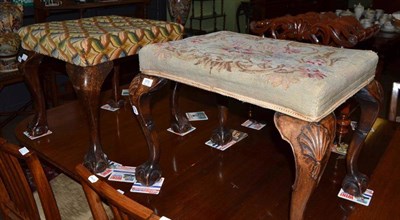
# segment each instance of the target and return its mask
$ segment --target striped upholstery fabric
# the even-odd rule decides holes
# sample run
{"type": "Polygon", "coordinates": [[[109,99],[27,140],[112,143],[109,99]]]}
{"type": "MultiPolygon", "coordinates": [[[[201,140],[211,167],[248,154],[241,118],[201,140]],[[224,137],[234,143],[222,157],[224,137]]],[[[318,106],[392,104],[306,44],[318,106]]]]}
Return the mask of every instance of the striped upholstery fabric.
{"type": "Polygon", "coordinates": [[[181,39],[183,32],[183,26],[176,23],[117,16],[98,16],[89,18],[35,24],[23,27],[19,30],[19,34],[22,40],[22,46],[25,50],[32,51],[55,58],[80,66],[93,66],[101,63],[136,54],[140,48],[145,45],[159,42],[163,42],[181,39]]]}

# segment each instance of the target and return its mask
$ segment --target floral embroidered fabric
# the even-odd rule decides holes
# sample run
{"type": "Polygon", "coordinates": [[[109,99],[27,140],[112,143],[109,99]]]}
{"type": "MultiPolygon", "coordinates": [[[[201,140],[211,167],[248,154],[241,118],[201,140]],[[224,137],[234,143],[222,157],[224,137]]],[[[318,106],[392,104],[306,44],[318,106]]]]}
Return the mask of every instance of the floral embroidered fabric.
{"type": "Polygon", "coordinates": [[[23,27],[19,30],[19,34],[22,40],[22,47],[29,51],[34,51],[41,54],[52,57],[80,66],[91,66],[116,59],[136,54],[143,45],[159,42],[181,39],[183,32],[183,26],[176,23],[118,16],[96,16],[98,17],[85,18],[74,20],[69,20],[35,24],[23,27]]]}
{"type": "Polygon", "coordinates": [[[346,49],[258,37],[251,35],[222,31],[214,33],[161,44],[148,45],[139,52],[140,65],[143,73],[163,77],[228,96],[266,108],[272,109],[308,121],[318,121],[328,114],[366,85],[373,79],[378,59],[377,55],[372,51],[346,49]]]}

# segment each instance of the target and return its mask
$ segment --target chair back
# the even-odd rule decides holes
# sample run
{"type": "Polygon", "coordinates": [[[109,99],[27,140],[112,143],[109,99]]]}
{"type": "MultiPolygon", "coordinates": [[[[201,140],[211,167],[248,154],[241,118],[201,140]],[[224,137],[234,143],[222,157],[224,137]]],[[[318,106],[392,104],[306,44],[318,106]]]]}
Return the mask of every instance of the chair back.
{"type": "Polygon", "coordinates": [[[22,25],[23,21],[23,6],[7,2],[0,2],[0,33],[2,34],[6,33],[17,32],[18,30],[22,25]]]}
{"type": "Polygon", "coordinates": [[[100,180],[94,175],[85,167],[80,164],[76,167],[76,171],[80,178],[81,183],[86,196],[94,218],[96,220],[101,220],[108,219],[107,214],[102,204],[102,198],[110,206],[114,216],[114,219],[118,220],[121,219],[148,219],[152,220],[161,219],[152,210],[138,203],[124,195],[120,193],[111,186],[104,181],[100,180]]]}
{"type": "Polygon", "coordinates": [[[33,194],[25,174],[24,169],[20,161],[24,161],[31,174],[37,189],[46,219],[61,219],[57,205],[52,191],[39,160],[35,153],[28,150],[7,142],[5,139],[0,138],[0,208],[2,216],[7,219],[40,219],[40,217],[33,194]]]}

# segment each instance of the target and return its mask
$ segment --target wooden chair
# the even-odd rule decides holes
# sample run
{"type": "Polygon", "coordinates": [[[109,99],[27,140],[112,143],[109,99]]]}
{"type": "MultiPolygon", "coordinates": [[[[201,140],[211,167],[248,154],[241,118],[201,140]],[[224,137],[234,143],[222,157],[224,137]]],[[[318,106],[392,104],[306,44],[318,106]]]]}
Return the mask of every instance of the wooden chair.
{"type": "Polygon", "coordinates": [[[94,219],[108,219],[106,212],[101,204],[101,199],[106,200],[112,211],[114,215],[114,219],[146,219],[153,220],[166,218],[157,216],[152,210],[138,203],[124,195],[120,193],[108,184],[105,182],[99,179],[88,170],[87,168],[80,164],[76,167],[76,171],[80,177],[80,180],[90,206],[94,219]]]}
{"type": "Polygon", "coordinates": [[[10,143],[7,143],[5,139],[0,138],[0,209],[1,219],[49,219],[53,220],[62,219],[88,219],[92,218],[89,207],[87,203],[81,186],[76,182],[66,176],[61,174],[49,182],[38,158],[35,153],[10,143]],[[37,192],[33,192],[25,174],[21,161],[26,163],[36,187],[37,192]]]}
{"type": "MultiPolygon", "coordinates": [[[[22,73],[18,71],[18,67],[17,56],[20,46],[20,36],[15,32],[22,26],[23,18],[23,6],[7,2],[0,2],[0,92],[6,87],[15,84],[25,82],[24,77],[22,73]]],[[[26,113],[33,113],[31,112],[25,112],[26,108],[32,105],[30,101],[24,105],[16,111],[7,111],[7,112],[3,110],[0,112],[0,116],[7,116],[0,121],[0,128],[4,127],[4,126],[19,114],[26,113]]]]}
{"type": "Polygon", "coordinates": [[[399,105],[398,101],[398,97],[400,88],[400,83],[398,82],[393,82],[393,85],[391,99],[389,111],[389,114],[388,119],[391,121],[399,122],[396,116],[397,114],[397,106],[399,105]]]}

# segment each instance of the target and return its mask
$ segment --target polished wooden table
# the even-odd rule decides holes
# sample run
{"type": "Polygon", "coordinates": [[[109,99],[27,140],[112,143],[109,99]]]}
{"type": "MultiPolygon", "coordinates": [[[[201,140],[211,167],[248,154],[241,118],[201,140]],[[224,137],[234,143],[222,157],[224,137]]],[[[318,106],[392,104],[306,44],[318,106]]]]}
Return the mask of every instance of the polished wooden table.
{"type": "Polygon", "coordinates": [[[45,22],[48,16],[55,13],[59,13],[65,11],[72,11],[79,12],[79,17],[83,19],[85,10],[91,9],[102,8],[116,7],[121,6],[135,5],[135,7],[138,7],[132,15],[136,17],[145,18],[147,17],[146,5],[148,4],[150,0],[102,0],[90,1],[82,3],[72,0],[63,0],[61,5],[55,6],[45,6],[41,0],[34,0],[34,18],[36,23],[45,22]]]}
{"type": "MultiPolygon", "coordinates": [[[[250,135],[240,142],[223,152],[209,147],[204,144],[218,123],[218,115],[214,95],[191,87],[182,87],[180,105],[184,111],[205,111],[209,118],[208,121],[192,122],[197,130],[183,137],[171,134],[165,130],[170,126],[169,107],[170,88],[164,87],[161,92],[154,94],[153,114],[162,147],[161,165],[165,182],[159,195],[148,195],[129,192],[131,184],[126,183],[108,182],[116,188],[124,190],[126,195],[163,215],[173,219],[289,219],[288,210],[290,202],[291,185],[295,174],[293,157],[288,143],[282,140],[273,123],[273,112],[255,107],[254,111],[256,118],[267,122],[267,126],[259,131],[245,128],[239,125],[247,118],[247,106],[235,100],[230,101],[230,114],[229,127],[246,132],[250,135]]],[[[82,108],[77,101],[48,110],[48,121],[54,134],[31,141],[22,134],[31,118],[24,119],[16,128],[16,134],[21,144],[37,152],[41,158],[55,166],[72,177],[77,178],[74,169],[77,164],[82,163],[82,159],[87,150],[88,128],[82,108]]],[[[116,112],[100,111],[100,131],[105,153],[111,159],[126,165],[137,166],[147,160],[147,145],[139,125],[130,108],[126,106],[116,112]]],[[[336,197],[346,172],[344,157],[332,154],[318,188],[310,199],[305,215],[305,219],[343,219],[350,214],[355,206],[360,206],[336,197]]],[[[394,134],[394,125],[379,118],[374,126],[374,131],[368,137],[359,158],[359,169],[370,176],[394,134]]],[[[104,104],[109,94],[103,94],[104,104]]]]}

